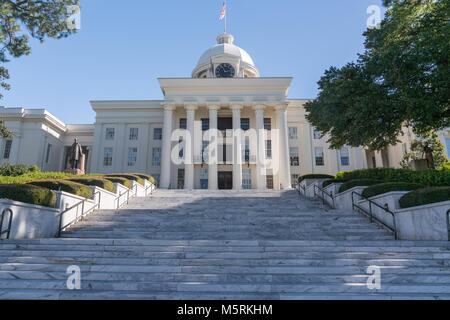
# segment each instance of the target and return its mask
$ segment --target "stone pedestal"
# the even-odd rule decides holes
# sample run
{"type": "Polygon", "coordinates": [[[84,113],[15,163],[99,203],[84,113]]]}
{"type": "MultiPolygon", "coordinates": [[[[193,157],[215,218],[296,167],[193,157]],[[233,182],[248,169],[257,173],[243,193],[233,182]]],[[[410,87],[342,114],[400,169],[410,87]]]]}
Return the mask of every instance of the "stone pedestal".
{"type": "Polygon", "coordinates": [[[63,171],[65,172],[64,173],[72,174],[77,175],[83,175],[86,173],[80,169],[67,169],[63,171]]]}
{"type": "Polygon", "coordinates": [[[71,165],[71,160],[69,157],[67,165],[66,166],[67,169],[64,170],[64,173],[67,173],[77,175],[84,175],[85,173],[85,155],[83,154],[78,164],[78,168],[74,169],[71,169],[72,163],[71,165]]]}

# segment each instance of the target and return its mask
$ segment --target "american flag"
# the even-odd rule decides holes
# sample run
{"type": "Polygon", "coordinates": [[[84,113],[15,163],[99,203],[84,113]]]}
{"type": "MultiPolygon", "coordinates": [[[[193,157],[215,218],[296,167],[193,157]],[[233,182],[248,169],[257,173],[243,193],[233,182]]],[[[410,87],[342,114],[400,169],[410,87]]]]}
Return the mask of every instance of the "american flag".
{"type": "Polygon", "coordinates": [[[224,2],[223,6],[223,10],[221,14],[219,19],[222,20],[223,20],[226,14],[226,2],[224,2]]]}

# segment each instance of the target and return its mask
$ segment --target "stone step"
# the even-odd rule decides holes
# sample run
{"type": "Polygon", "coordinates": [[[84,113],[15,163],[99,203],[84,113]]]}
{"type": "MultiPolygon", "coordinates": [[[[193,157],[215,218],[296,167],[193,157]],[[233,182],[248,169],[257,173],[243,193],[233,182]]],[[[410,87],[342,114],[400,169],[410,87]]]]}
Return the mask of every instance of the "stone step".
{"type": "Polygon", "coordinates": [[[93,250],[89,251],[73,250],[55,251],[57,250],[0,250],[0,257],[55,257],[62,258],[66,257],[79,258],[123,258],[127,257],[134,258],[156,258],[179,259],[202,259],[206,258],[217,259],[350,259],[354,258],[371,260],[369,259],[387,258],[425,260],[436,259],[445,260],[450,259],[450,252],[446,253],[430,253],[366,252],[331,252],[327,251],[297,252],[270,251],[266,252],[261,251],[243,252],[225,252],[221,250],[213,251],[201,251],[201,247],[194,251],[172,250],[168,247],[166,250],[156,251],[138,250],[140,251],[131,250],[93,250]]]}
{"type": "MultiPolygon", "coordinates": [[[[83,290],[113,291],[170,292],[214,292],[269,293],[275,292],[280,293],[359,293],[366,294],[370,291],[365,284],[357,283],[349,283],[341,284],[337,283],[331,284],[318,283],[296,284],[245,283],[206,283],[184,282],[134,282],[88,281],[82,281],[81,284],[83,290]]],[[[385,284],[375,292],[379,293],[401,293],[408,294],[412,293],[431,294],[450,294],[450,284],[385,284]]],[[[67,290],[67,286],[65,281],[57,280],[0,280],[0,289],[35,289],[47,290],[51,289],[62,290],[67,290]]]]}
{"type": "Polygon", "coordinates": [[[15,250],[26,252],[41,251],[56,251],[77,252],[81,251],[94,252],[133,252],[141,254],[143,252],[185,252],[208,253],[224,252],[225,253],[258,253],[265,252],[308,253],[362,253],[375,254],[380,253],[393,255],[402,253],[410,254],[414,253],[418,254],[425,253],[445,254],[450,252],[450,248],[434,247],[389,247],[385,248],[377,247],[341,247],[319,246],[300,247],[292,246],[281,247],[277,246],[213,246],[207,245],[203,246],[163,245],[104,245],[60,244],[48,244],[38,245],[28,244],[21,245],[19,244],[12,244],[8,245],[0,245],[0,252],[12,252],[15,250]]]}
{"type": "MultiPolygon", "coordinates": [[[[113,273],[95,272],[82,272],[82,281],[116,281],[171,282],[204,282],[213,283],[220,282],[237,283],[248,282],[253,283],[257,282],[262,283],[361,283],[366,284],[368,276],[363,274],[359,275],[345,274],[232,274],[234,273],[226,274],[222,273],[212,274],[163,273],[139,273],[117,272],[113,273]]],[[[382,274],[382,280],[387,284],[431,284],[450,284],[450,274],[445,275],[429,274],[418,275],[412,272],[409,274],[382,274]]],[[[66,272],[13,271],[0,271],[0,279],[7,280],[61,280],[66,281],[68,276],[66,272]]]]}
{"type": "Polygon", "coordinates": [[[232,292],[227,293],[215,292],[177,292],[165,293],[100,291],[72,290],[59,291],[53,290],[34,290],[10,289],[6,291],[0,291],[0,299],[19,299],[34,300],[36,299],[49,300],[61,299],[66,300],[260,300],[353,300],[411,300],[450,299],[450,295],[444,294],[435,295],[435,294],[412,293],[408,294],[388,294],[368,293],[364,294],[358,293],[354,294],[350,293],[330,293],[326,294],[318,293],[308,293],[286,294],[272,293],[268,294],[232,292]]]}
{"type": "Polygon", "coordinates": [[[225,240],[181,240],[135,239],[131,238],[127,239],[108,239],[88,238],[84,239],[76,238],[46,238],[44,239],[16,239],[0,240],[0,247],[14,245],[68,245],[119,246],[133,246],[137,247],[142,246],[167,246],[172,247],[176,246],[191,247],[262,247],[266,248],[271,247],[293,247],[297,250],[306,250],[311,247],[339,248],[343,250],[347,248],[378,248],[382,250],[387,250],[387,248],[434,248],[438,250],[450,251],[450,241],[416,241],[394,240],[384,240],[380,241],[374,240],[343,241],[329,240],[225,240]]]}
{"type": "Polygon", "coordinates": [[[450,267],[450,260],[442,259],[396,259],[390,258],[386,259],[359,259],[355,258],[335,259],[324,258],[302,259],[273,259],[267,258],[255,259],[233,258],[224,259],[202,258],[193,259],[185,258],[178,259],[162,258],[134,258],[130,257],[124,258],[117,257],[113,258],[70,257],[0,257],[0,263],[12,263],[35,264],[56,263],[87,264],[91,265],[102,264],[127,265],[182,266],[316,266],[320,267],[335,266],[368,266],[372,265],[381,266],[416,267],[450,267]]]}
{"type": "MultiPolygon", "coordinates": [[[[246,274],[327,274],[366,275],[368,265],[357,266],[353,265],[343,266],[244,266],[190,266],[156,265],[119,265],[121,264],[106,265],[94,264],[96,265],[84,264],[79,264],[82,273],[87,272],[98,272],[113,273],[117,272],[140,273],[171,273],[212,274],[221,273],[246,274]]],[[[57,263],[34,264],[14,263],[4,263],[0,264],[0,271],[15,271],[65,272],[68,267],[74,265],[69,261],[62,260],[57,263]]],[[[436,266],[397,266],[380,266],[382,274],[450,274],[450,269],[447,265],[442,267],[436,266]]]]}

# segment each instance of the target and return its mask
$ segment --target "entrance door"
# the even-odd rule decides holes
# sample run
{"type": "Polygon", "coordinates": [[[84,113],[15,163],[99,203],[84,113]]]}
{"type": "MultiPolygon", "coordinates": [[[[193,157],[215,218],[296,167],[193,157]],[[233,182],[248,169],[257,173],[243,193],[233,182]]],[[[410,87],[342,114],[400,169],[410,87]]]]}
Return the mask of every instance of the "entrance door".
{"type": "Polygon", "coordinates": [[[219,172],[218,175],[218,185],[219,189],[223,190],[227,190],[232,189],[233,185],[232,180],[232,172],[219,172]]]}

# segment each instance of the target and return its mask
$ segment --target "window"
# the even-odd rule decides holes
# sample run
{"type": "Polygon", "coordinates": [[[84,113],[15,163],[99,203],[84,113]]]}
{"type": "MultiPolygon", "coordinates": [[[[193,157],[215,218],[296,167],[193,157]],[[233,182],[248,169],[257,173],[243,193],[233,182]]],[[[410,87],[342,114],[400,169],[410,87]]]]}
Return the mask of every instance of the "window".
{"type": "Polygon", "coordinates": [[[181,118],[179,122],[179,128],[182,129],[187,129],[187,119],[185,118],[181,118]]]}
{"type": "Polygon", "coordinates": [[[108,140],[114,140],[115,130],[114,128],[106,128],[106,135],[105,139],[108,140]]]}
{"type": "Polygon", "coordinates": [[[298,184],[299,175],[298,174],[295,174],[291,175],[291,182],[292,188],[296,188],[298,184]]]}
{"type": "Polygon", "coordinates": [[[177,188],[180,189],[184,189],[184,180],[185,170],[183,169],[178,169],[177,184],[177,188]]]}
{"type": "Polygon", "coordinates": [[[47,149],[46,157],[46,161],[44,161],[48,164],[50,160],[50,158],[52,146],[51,144],[48,144],[47,149]]]}
{"type": "Polygon", "coordinates": [[[138,140],[138,128],[130,128],[129,140],[138,140]]]}
{"type": "Polygon", "coordinates": [[[350,164],[350,160],[349,151],[346,147],[345,149],[341,149],[340,151],[341,165],[344,166],[349,166],[350,164]]]}
{"type": "Polygon", "coordinates": [[[108,166],[112,166],[113,148],[105,148],[104,151],[104,161],[103,163],[105,167],[108,166]]]}
{"type": "Polygon", "coordinates": [[[182,159],[184,158],[184,142],[182,138],[180,138],[179,141],[179,158],[182,159]]]}
{"type": "Polygon", "coordinates": [[[208,162],[208,153],[209,141],[202,141],[202,155],[201,153],[202,159],[202,163],[204,163],[208,162]]]}
{"type": "Polygon", "coordinates": [[[450,159],[450,139],[446,139],[447,154],[450,159]]]}
{"type": "Polygon", "coordinates": [[[248,118],[241,118],[241,129],[245,131],[250,129],[250,119],[248,118]]]}
{"type": "Polygon", "coordinates": [[[208,169],[204,168],[201,168],[200,171],[200,188],[203,189],[208,189],[208,169]]]}
{"type": "Polygon", "coordinates": [[[289,149],[290,155],[290,165],[293,166],[299,166],[299,149],[297,148],[291,148],[289,149]]]}
{"type": "Polygon", "coordinates": [[[245,163],[249,163],[250,161],[250,144],[249,137],[247,137],[245,138],[245,142],[246,143],[242,144],[243,152],[243,158],[245,163]]]}
{"type": "Polygon", "coordinates": [[[264,129],[270,131],[271,129],[271,118],[264,118],[264,129]]]}
{"type": "Polygon", "coordinates": [[[319,147],[316,147],[315,150],[315,158],[316,166],[324,166],[324,155],[323,148],[319,147]]]}
{"type": "Polygon", "coordinates": [[[128,160],[127,165],[130,166],[135,166],[137,161],[137,148],[129,148],[128,151],[128,160]]]}
{"type": "Polygon", "coordinates": [[[321,139],[322,133],[316,129],[314,127],[313,131],[313,135],[314,139],[318,140],[321,139]]]}
{"type": "Polygon", "coordinates": [[[266,157],[267,159],[271,159],[272,157],[272,141],[270,140],[266,140],[266,157]]]}
{"type": "Polygon", "coordinates": [[[201,119],[202,129],[202,131],[205,131],[209,130],[209,119],[205,118],[207,119],[201,119]]]}
{"type": "Polygon", "coordinates": [[[154,132],[153,137],[154,135],[154,140],[162,140],[162,130],[163,132],[162,128],[154,128],[154,132]]]}
{"type": "Polygon", "coordinates": [[[292,140],[297,140],[298,138],[298,131],[297,127],[289,127],[288,129],[289,135],[289,139],[292,140]]]}
{"type": "Polygon", "coordinates": [[[161,148],[153,148],[152,153],[152,166],[155,167],[160,167],[161,165],[161,148]]]}
{"type": "Polygon", "coordinates": [[[267,189],[274,189],[273,180],[273,175],[267,175],[266,177],[267,189]]]}
{"type": "Polygon", "coordinates": [[[242,170],[242,185],[243,189],[251,189],[252,185],[251,178],[251,169],[247,168],[242,170]]]}
{"type": "Polygon", "coordinates": [[[9,159],[12,145],[12,140],[6,140],[4,148],[3,157],[5,159],[9,159]]]}

